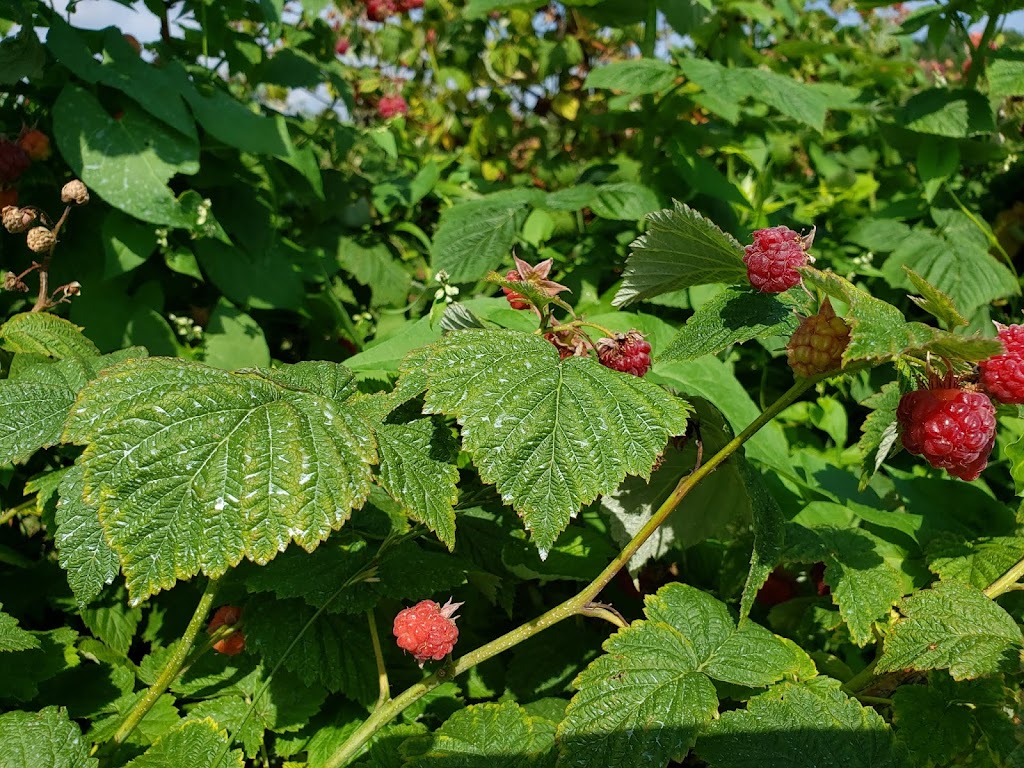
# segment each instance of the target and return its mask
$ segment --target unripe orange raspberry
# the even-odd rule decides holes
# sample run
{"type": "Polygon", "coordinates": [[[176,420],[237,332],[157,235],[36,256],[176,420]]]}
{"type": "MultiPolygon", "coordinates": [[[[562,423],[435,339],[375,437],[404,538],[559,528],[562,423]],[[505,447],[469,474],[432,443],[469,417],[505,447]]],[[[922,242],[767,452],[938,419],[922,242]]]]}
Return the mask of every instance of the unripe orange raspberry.
{"type": "Polygon", "coordinates": [[[803,318],[791,337],[786,348],[789,364],[798,376],[809,377],[838,369],[842,366],[842,356],[849,342],[851,329],[844,319],[836,316],[829,300],[826,298],[817,314],[809,317],[803,318]]]}
{"type": "Polygon", "coordinates": [[[49,136],[36,129],[27,129],[22,132],[17,144],[28,156],[32,161],[44,161],[48,159],[52,153],[49,136]]]}
{"type": "Polygon", "coordinates": [[[52,232],[46,227],[35,227],[28,231],[26,242],[30,250],[36,253],[45,253],[55,244],[55,238],[52,232]]]}

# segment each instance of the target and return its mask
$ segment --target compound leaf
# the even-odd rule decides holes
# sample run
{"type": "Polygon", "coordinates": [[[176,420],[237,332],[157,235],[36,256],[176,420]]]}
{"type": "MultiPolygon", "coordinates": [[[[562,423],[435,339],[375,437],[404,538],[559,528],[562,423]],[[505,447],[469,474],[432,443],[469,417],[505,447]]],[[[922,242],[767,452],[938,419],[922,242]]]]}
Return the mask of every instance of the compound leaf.
{"type": "Polygon", "coordinates": [[[648,231],[632,244],[621,286],[612,303],[620,307],[636,301],[695,285],[720,282],[739,283],[746,280],[746,269],[743,263],[743,249],[737,241],[699,213],[684,204],[676,202],[675,209],[648,214],[648,231]]]}
{"type": "Polygon", "coordinates": [[[689,410],[685,403],[645,380],[605,368],[589,358],[572,357],[560,362],[557,350],[540,336],[518,332],[465,330],[450,333],[431,348],[433,353],[425,362],[429,389],[423,410],[455,416],[462,427],[463,447],[469,452],[484,482],[494,484],[502,497],[520,513],[542,554],[548,549],[582,505],[614,490],[628,474],[649,477],[652,465],[670,436],[684,433],[689,410]]]}
{"type": "Polygon", "coordinates": [[[1012,617],[1000,606],[973,587],[957,582],[941,582],[935,586],[905,598],[898,607],[904,617],[894,625],[885,641],[883,653],[876,667],[877,673],[892,672],[907,669],[920,670],[947,669],[955,680],[971,679],[1017,668],[1017,659],[1022,641],[1021,631],[1012,617]]]}
{"type": "Polygon", "coordinates": [[[66,440],[88,443],[82,459],[85,504],[96,507],[108,541],[121,562],[133,604],[200,572],[216,578],[244,557],[264,565],[294,540],[310,552],[364,502],[371,485],[370,465],[377,457],[369,424],[351,412],[347,402],[324,395],[320,384],[310,385],[305,366],[293,372],[251,370],[233,373],[179,360],[152,359],[122,363],[82,390],[66,431],[66,440]]]}
{"type": "Polygon", "coordinates": [[[813,768],[822,765],[841,765],[847,768],[881,768],[901,766],[892,731],[879,714],[841,693],[839,681],[826,678],[816,678],[800,684],[785,682],[750,700],[744,710],[726,712],[710,726],[697,744],[696,752],[714,768],[813,768]]]}
{"type": "Polygon", "coordinates": [[[100,593],[104,586],[112,582],[119,572],[120,568],[118,557],[107,543],[99,517],[98,506],[85,502],[82,464],[78,462],[68,469],[61,481],[55,519],[58,528],[54,536],[58,552],[60,565],[67,571],[68,582],[79,605],[84,606],[100,593]]]}
{"type": "Polygon", "coordinates": [[[13,711],[0,715],[0,766],[31,766],[35,768],[92,768],[98,765],[97,759],[89,757],[88,747],[77,724],[70,720],[66,710],[55,707],[47,707],[37,712],[13,711]]]}

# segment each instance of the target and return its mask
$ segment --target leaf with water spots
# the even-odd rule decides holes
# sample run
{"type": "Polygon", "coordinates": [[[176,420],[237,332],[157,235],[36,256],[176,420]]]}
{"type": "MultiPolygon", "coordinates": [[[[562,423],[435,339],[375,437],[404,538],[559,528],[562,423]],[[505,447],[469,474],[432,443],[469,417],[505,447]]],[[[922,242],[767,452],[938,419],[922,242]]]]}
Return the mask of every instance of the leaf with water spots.
{"type": "Polygon", "coordinates": [[[561,361],[555,347],[538,335],[512,331],[465,330],[449,333],[421,358],[429,386],[424,411],[455,416],[462,428],[462,441],[485,482],[494,484],[501,495],[523,517],[541,553],[546,552],[579,509],[600,495],[615,490],[627,474],[647,477],[670,436],[684,433],[690,409],[686,403],[646,380],[606,368],[589,358],[573,357],[561,361]]]}
{"type": "Polygon", "coordinates": [[[269,561],[294,541],[310,552],[364,502],[371,486],[371,465],[378,458],[370,424],[353,412],[347,399],[354,395],[346,369],[330,363],[306,363],[269,372],[255,369],[233,373],[171,358],[128,361],[110,369],[81,392],[65,430],[65,440],[87,444],[82,459],[84,504],[96,507],[107,541],[119,559],[134,604],[199,573],[216,578],[245,557],[261,564],[269,561]]]}

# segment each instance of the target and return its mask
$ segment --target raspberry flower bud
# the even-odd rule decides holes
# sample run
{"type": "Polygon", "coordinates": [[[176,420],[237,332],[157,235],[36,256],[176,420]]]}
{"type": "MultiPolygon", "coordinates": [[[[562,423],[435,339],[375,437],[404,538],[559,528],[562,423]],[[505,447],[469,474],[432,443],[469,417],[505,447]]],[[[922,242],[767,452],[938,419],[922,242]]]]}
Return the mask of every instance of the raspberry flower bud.
{"type": "Polygon", "coordinates": [[[786,351],[790,366],[798,376],[809,377],[841,368],[842,356],[849,342],[851,329],[844,319],[837,317],[829,301],[826,297],[817,315],[803,318],[787,344],[786,351]]]}
{"type": "Polygon", "coordinates": [[[51,249],[55,242],[55,238],[52,232],[48,228],[41,226],[29,229],[26,239],[27,244],[30,250],[36,253],[46,253],[51,249]]]}
{"type": "Polygon", "coordinates": [[[806,251],[813,239],[813,232],[805,238],[783,225],[753,232],[753,244],[746,246],[743,260],[747,268],[748,279],[753,287],[760,292],[773,293],[782,292],[799,284],[801,277],[796,268],[808,265],[810,258],[806,251]]]}
{"type": "Polygon", "coordinates": [[[981,385],[998,402],[1006,404],[1024,404],[1024,325],[1004,325],[996,323],[999,339],[1003,344],[1004,352],[979,363],[981,385]]]}
{"type": "Polygon", "coordinates": [[[455,621],[457,617],[454,612],[464,603],[452,603],[450,598],[443,607],[431,600],[424,600],[417,604],[401,611],[396,615],[393,625],[393,633],[400,648],[413,654],[420,667],[428,660],[441,660],[451,653],[458,639],[459,631],[455,621]]]}
{"type": "Polygon", "coordinates": [[[89,202],[89,196],[88,189],[82,181],[76,179],[66,183],[61,190],[61,201],[66,204],[70,204],[83,205],[89,202]]]}

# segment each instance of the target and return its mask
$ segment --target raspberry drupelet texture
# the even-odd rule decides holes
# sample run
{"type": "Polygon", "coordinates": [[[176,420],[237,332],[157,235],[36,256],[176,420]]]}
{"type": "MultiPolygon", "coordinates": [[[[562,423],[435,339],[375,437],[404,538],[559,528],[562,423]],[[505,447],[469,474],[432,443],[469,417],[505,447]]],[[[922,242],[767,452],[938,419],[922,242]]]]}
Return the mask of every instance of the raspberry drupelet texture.
{"type": "Polygon", "coordinates": [[[1002,403],[1009,404],[1024,404],[1024,325],[1003,325],[997,323],[999,341],[1003,343],[1005,352],[980,363],[980,383],[993,398],[1002,403]]]}
{"type": "Polygon", "coordinates": [[[393,626],[393,633],[397,640],[397,645],[404,650],[413,654],[421,668],[426,660],[442,660],[452,651],[458,639],[459,631],[455,621],[458,617],[453,614],[463,603],[452,603],[450,598],[443,607],[431,600],[424,600],[417,604],[401,611],[396,615],[393,626]]]}
{"type": "Polygon", "coordinates": [[[849,342],[851,330],[846,321],[836,315],[829,300],[825,299],[817,315],[803,318],[787,344],[787,356],[790,366],[798,376],[808,377],[838,369],[842,364],[842,356],[849,342]]]}
{"type": "Polygon", "coordinates": [[[903,395],[897,409],[897,419],[902,431],[902,444],[910,453],[923,456],[933,467],[945,469],[950,475],[969,481],[976,479],[985,468],[994,444],[996,423],[995,408],[986,394],[953,388],[920,389],[903,395]]]}
{"type": "Polygon", "coordinates": [[[616,334],[615,338],[602,338],[597,341],[596,346],[600,363],[606,367],[636,376],[642,377],[649,371],[651,364],[650,354],[651,346],[638,331],[632,330],[625,334],[616,334]]]}
{"type": "Polygon", "coordinates": [[[746,246],[743,260],[747,268],[748,279],[753,287],[761,292],[774,293],[782,292],[799,284],[801,277],[795,268],[805,266],[809,260],[804,241],[799,234],[784,226],[778,226],[753,232],[753,244],[746,246]]]}

